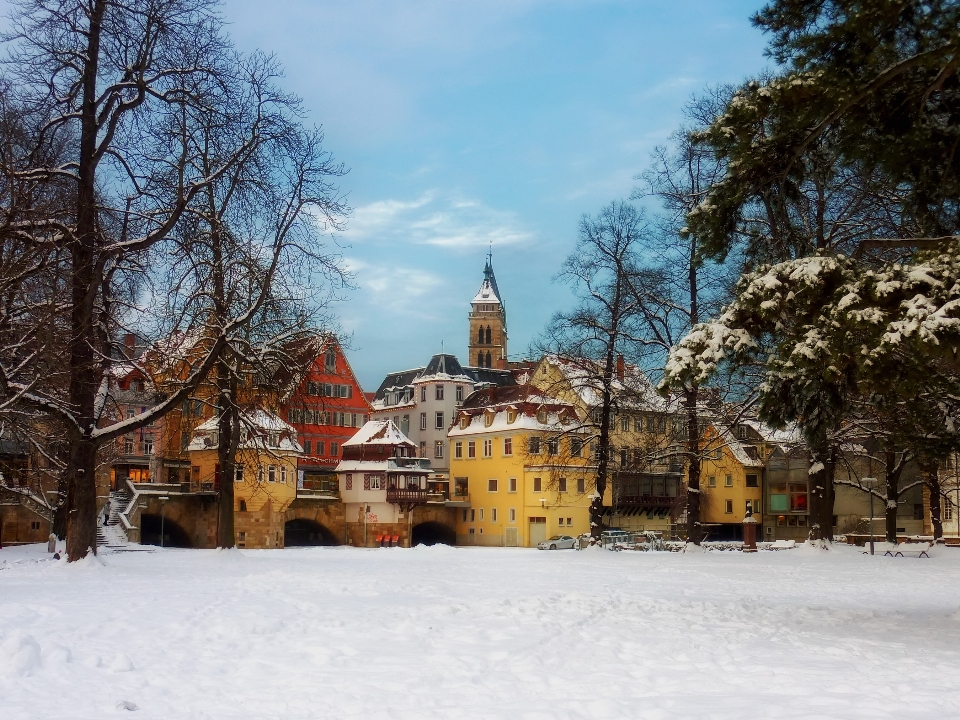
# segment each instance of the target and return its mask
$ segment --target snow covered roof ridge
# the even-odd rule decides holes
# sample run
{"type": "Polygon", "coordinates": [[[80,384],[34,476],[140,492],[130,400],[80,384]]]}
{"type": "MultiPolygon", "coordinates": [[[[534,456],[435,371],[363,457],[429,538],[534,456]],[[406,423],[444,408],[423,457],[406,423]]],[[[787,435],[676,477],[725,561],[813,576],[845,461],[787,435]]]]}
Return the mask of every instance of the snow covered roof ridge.
{"type": "Polygon", "coordinates": [[[502,300],[500,295],[492,265],[492,259],[488,256],[484,271],[484,279],[477,294],[471,302],[471,304],[495,304],[502,305],[502,300]]]}
{"type": "Polygon", "coordinates": [[[364,424],[353,437],[343,443],[343,447],[373,444],[394,445],[403,444],[411,446],[415,444],[389,419],[384,420],[371,420],[364,424]]]}

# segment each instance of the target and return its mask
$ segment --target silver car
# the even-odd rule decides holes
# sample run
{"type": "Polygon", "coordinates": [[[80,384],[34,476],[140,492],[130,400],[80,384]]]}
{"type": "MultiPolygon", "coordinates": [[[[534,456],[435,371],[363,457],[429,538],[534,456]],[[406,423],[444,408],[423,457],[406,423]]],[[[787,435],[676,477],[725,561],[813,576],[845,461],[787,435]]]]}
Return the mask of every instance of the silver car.
{"type": "Polygon", "coordinates": [[[538,544],[538,549],[545,550],[570,549],[574,548],[576,543],[575,538],[565,535],[556,535],[538,544]]]}

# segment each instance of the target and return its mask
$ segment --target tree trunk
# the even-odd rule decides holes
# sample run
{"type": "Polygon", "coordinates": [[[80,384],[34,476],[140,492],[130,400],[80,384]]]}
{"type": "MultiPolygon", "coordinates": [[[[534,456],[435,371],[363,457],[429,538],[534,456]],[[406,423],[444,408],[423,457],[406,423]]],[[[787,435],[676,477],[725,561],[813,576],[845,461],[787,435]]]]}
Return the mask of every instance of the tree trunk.
{"type": "Polygon", "coordinates": [[[834,492],[833,483],[833,474],[835,467],[835,449],[830,446],[824,435],[817,442],[811,443],[809,479],[810,521],[809,539],[815,541],[832,541],[832,525],[834,492]]]}
{"type": "Polygon", "coordinates": [[[892,451],[885,451],[886,496],[885,519],[885,538],[886,542],[895,544],[897,540],[897,514],[899,498],[899,483],[904,463],[897,461],[896,453],[892,451]]]}
{"type": "Polygon", "coordinates": [[[92,3],[83,78],[80,148],[78,163],[77,227],[76,238],[71,245],[71,335],[69,341],[70,388],[69,393],[70,405],[79,428],[79,438],[74,438],[68,468],[68,498],[69,502],[66,549],[71,562],[81,559],[91,550],[96,551],[96,442],[90,437],[95,425],[95,403],[100,380],[96,358],[95,295],[99,285],[95,270],[98,243],[96,215],[96,148],[98,127],[96,113],[98,61],[102,21],[106,7],[105,0],[92,3]]]}
{"type": "Polygon", "coordinates": [[[687,414],[688,450],[687,519],[687,541],[699,545],[702,540],[700,479],[701,471],[699,420],[697,413],[698,390],[695,386],[692,390],[687,391],[685,401],[687,414]]]}
{"type": "Polygon", "coordinates": [[[609,457],[609,444],[612,397],[611,388],[615,359],[614,344],[610,343],[604,369],[600,427],[598,451],[598,464],[595,494],[590,507],[590,517],[591,535],[594,540],[599,540],[603,525],[603,496],[606,489],[607,481],[609,457]]]}
{"type": "Polygon", "coordinates": [[[236,452],[239,445],[239,420],[236,402],[237,383],[225,361],[218,361],[218,388],[219,392],[218,407],[220,413],[218,423],[218,457],[221,470],[219,496],[218,547],[231,548],[235,546],[234,508],[235,503],[234,484],[236,465],[236,452]]]}
{"type": "Polygon", "coordinates": [[[933,463],[926,469],[928,490],[929,490],[931,519],[933,530],[934,541],[936,542],[941,540],[943,536],[942,514],[942,492],[937,465],[933,463]]]}

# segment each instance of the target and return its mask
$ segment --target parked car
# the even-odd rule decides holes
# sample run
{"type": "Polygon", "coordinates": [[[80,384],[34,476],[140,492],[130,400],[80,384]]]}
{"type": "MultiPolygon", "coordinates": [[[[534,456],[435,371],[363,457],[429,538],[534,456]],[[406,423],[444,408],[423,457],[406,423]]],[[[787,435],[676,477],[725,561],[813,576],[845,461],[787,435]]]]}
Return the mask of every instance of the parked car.
{"type": "Polygon", "coordinates": [[[575,547],[576,541],[573,537],[565,535],[559,535],[549,538],[549,539],[538,544],[538,549],[545,550],[570,549],[575,547]]]}

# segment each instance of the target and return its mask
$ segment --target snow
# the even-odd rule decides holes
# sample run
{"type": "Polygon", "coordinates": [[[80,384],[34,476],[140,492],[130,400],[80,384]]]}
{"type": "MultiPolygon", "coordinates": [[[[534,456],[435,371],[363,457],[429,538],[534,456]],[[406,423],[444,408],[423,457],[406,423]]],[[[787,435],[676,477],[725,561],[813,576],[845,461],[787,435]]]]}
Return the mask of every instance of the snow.
{"type": "Polygon", "coordinates": [[[41,546],[0,549],[0,717],[10,720],[103,718],[130,712],[134,718],[449,718],[602,719],[741,718],[748,714],[774,718],[868,719],[948,717],[959,704],[960,549],[935,548],[930,560],[863,555],[861,548],[838,546],[827,552],[804,548],[767,552],[621,553],[439,547],[406,549],[309,548],[267,551],[160,550],[103,554],[100,562],[78,567],[49,560],[41,546]]]}

